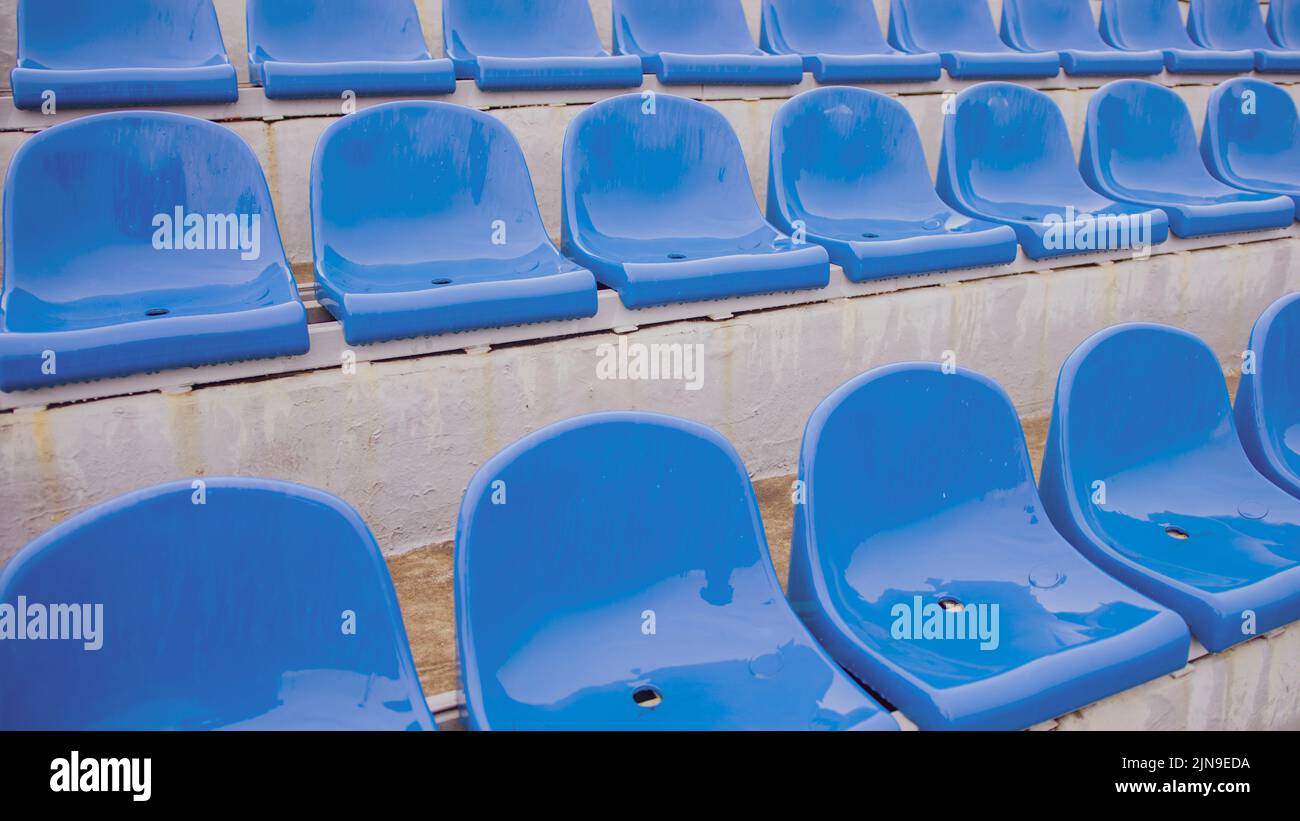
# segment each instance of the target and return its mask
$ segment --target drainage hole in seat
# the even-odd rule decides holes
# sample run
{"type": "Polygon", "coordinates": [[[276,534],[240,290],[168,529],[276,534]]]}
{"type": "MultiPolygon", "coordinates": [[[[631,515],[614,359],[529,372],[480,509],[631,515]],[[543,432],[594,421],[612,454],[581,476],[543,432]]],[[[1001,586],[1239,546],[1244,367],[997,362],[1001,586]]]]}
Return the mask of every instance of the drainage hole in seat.
{"type": "Polygon", "coordinates": [[[678,253],[671,253],[667,255],[668,259],[675,260],[684,260],[688,257],[686,254],[678,253]]]}
{"type": "Polygon", "coordinates": [[[663,699],[661,693],[653,687],[645,686],[635,690],[632,695],[633,701],[639,706],[645,708],[652,708],[657,706],[662,703],[663,699]]]}
{"type": "Polygon", "coordinates": [[[145,315],[149,317],[159,317],[164,316],[170,313],[169,309],[161,308],[153,308],[145,311],[145,315]]]}
{"type": "Polygon", "coordinates": [[[874,239],[879,238],[880,234],[870,232],[866,232],[862,234],[862,238],[869,239],[874,239]]]}
{"type": "Polygon", "coordinates": [[[1190,534],[1186,531],[1176,526],[1170,526],[1165,529],[1166,534],[1172,538],[1179,540],[1186,540],[1190,538],[1190,534]]]}
{"type": "Polygon", "coordinates": [[[939,600],[939,606],[944,610],[950,612],[962,612],[964,609],[964,605],[959,601],[953,598],[949,597],[939,600]]]}
{"type": "Polygon", "coordinates": [[[447,285],[451,284],[452,280],[445,278],[440,278],[432,280],[431,284],[438,286],[447,285]]]}

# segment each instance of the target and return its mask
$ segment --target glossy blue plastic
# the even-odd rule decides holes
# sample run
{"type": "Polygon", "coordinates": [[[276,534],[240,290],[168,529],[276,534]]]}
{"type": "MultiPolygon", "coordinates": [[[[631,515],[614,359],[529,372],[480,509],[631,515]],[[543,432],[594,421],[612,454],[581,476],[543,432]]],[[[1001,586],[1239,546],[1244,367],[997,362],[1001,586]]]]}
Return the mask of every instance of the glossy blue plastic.
{"type": "Polygon", "coordinates": [[[4,190],[4,276],[0,302],[0,390],[8,391],[181,367],[304,353],[308,350],[307,318],[282,247],[271,200],[259,161],[246,143],[230,129],[208,121],[171,113],[102,113],[54,126],[23,143],[10,162],[4,190]]]}
{"type": "Polygon", "coordinates": [[[873,91],[840,87],[811,90],[795,97],[779,110],[772,123],[767,211],[769,222],[792,235],[800,222],[807,240],[826,248],[832,260],[852,282],[958,268],[1011,263],[1019,250],[1013,228],[956,213],[939,199],[929,175],[919,134],[907,110],[896,100],[873,91]]]}
{"type": "Polygon", "coordinates": [[[1162,210],[1116,202],[1092,190],[1080,176],[1064,117],[1047,94],[1019,85],[1004,83],[985,83],[970,87],[956,97],[952,114],[946,115],[938,174],[939,196],[963,214],[1011,225],[1027,255],[1035,259],[1094,251],[1141,250],[1168,238],[1168,219],[1162,210]]]}
{"type": "Polygon", "coordinates": [[[791,85],[803,82],[803,58],[793,54],[772,55],[759,49],[751,37],[740,0],[612,0],[614,50],[616,54],[636,55],[641,58],[645,73],[654,73],[663,84],[752,84],[791,85]]]}
{"type": "Polygon", "coordinates": [[[48,531],[15,556],[0,575],[0,603],[29,611],[53,613],[52,606],[71,605],[82,615],[81,626],[98,625],[94,635],[75,640],[0,640],[0,730],[370,730],[435,729],[416,674],[392,583],[375,540],[354,509],[327,493],[283,482],[237,478],[207,478],[146,488],[97,506],[48,531]]]}
{"type": "Polygon", "coordinates": [[[601,45],[588,0],[444,0],[442,10],[445,53],[454,62],[458,78],[475,80],[482,90],[639,87],[643,79],[641,58],[631,55],[611,56],[601,45]]]}
{"type": "Polygon", "coordinates": [[[944,373],[937,363],[904,363],[873,370],[840,387],[815,410],[805,431],[799,468],[806,500],[795,508],[789,591],[793,606],[835,660],[924,729],[975,730],[1019,729],[1053,718],[1185,666],[1190,639],[1186,625],[1173,613],[1115,581],[1080,556],[1053,528],[1041,506],[1018,416],[1008,397],[994,382],[970,371],[944,373]],[[943,602],[953,602],[963,610],[945,617],[943,602]],[[929,633],[925,621],[946,629],[929,633]]]}
{"type": "Polygon", "coordinates": [[[1002,0],[1001,36],[1006,43],[1022,51],[1055,51],[1059,53],[1064,71],[1070,76],[1122,75],[1129,76],[1160,74],[1164,67],[1164,57],[1161,51],[1123,51],[1110,46],[1102,40],[1093,17],[1089,0],[1002,0]]]}
{"type": "Polygon", "coordinates": [[[457,633],[469,725],[475,729],[728,730],[898,729],[892,717],[835,665],[791,611],[774,573],[750,479],[735,450],[717,432],[698,424],[653,413],[598,413],[561,422],[526,437],[487,462],[470,482],[460,510],[455,557],[457,633]]]}
{"type": "Polygon", "coordinates": [[[1266,22],[1266,30],[1271,40],[1279,47],[1286,50],[1300,50],[1300,0],[1270,0],[1266,22]]]}
{"type": "Polygon", "coordinates": [[[891,0],[889,44],[907,53],[937,52],[941,55],[943,67],[952,78],[1042,78],[1057,76],[1060,69],[1060,57],[1055,51],[1031,53],[1014,50],[1000,39],[986,4],[967,0],[891,0]]]}
{"type": "Polygon", "coordinates": [[[804,0],[763,0],[760,45],[763,50],[775,54],[793,54],[802,56],[804,67],[819,83],[916,82],[938,80],[943,73],[939,54],[906,54],[891,47],[885,40],[870,2],[862,0],[821,0],[814,4],[804,0]]]}
{"type": "Polygon", "coordinates": [[[1142,80],[1118,80],[1105,86],[1090,98],[1079,168],[1090,186],[1113,199],[1162,209],[1168,217],[1171,231],[1181,237],[1286,227],[1295,220],[1295,203],[1288,197],[1248,192],[1228,186],[1211,176],[1201,159],[1192,118],[1184,100],[1170,87],[1142,80]]]}
{"type": "Polygon", "coordinates": [[[1287,90],[1267,82],[1251,78],[1237,78],[1221,84],[1213,90],[1207,102],[1206,115],[1201,138],[1202,157],[1209,171],[1221,181],[1241,189],[1290,196],[1300,210],[1300,118],[1294,101],[1287,90]]]}
{"type": "Polygon", "coordinates": [[[1201,340],[1181,330],[1147,323],[1112,326],[1088,339],[1065,361],[1058,384],[1041,477],[1041,496],[1053,523],[1082,553],[1114,577],[1179,613],[1206,649],[1215,652],[1300,619],[1300,502],[1265,479],[1251,464],[1239,441],[1219,359],[1201,340]]]}
{"type": "Polygon", "coordinates": [[[17,61],[11,75],[14,104],[19,109],[40,110],[49,92],[55,96],[50,100],[58,109],[234,102],[238,97],[237,78],[226,52],[212,0],[19,0],[17,7],[17,61]]]}
{"type": "Polygon", "coordinates": [[[1254,54],[1256,70],[1274,72],[1300,72],[1300,50],[1281,49],[1267,33],[1258,0],[1191,0],[1187,22],[1187,30],[1195,42],[1204,47],[1225,50],[1251,50],[1254,54]]]}
{"type": "Polygon", "coordinates": [[[600,282],[616,290],[628,308],[826,287],[830,279],[829,254],[818,245],[797,243],[765,222],[754,195],[740,143],[724,116],[706,104],[663,93],[646,98],[634,93],[600,101],[577,116],[566,131],[563,160],[562,251],[592,271],[600,282]]]}
{"type": "Polygon", "coordinates": [[[250,80],[264,87],[268,99],[339,97],[349,91],[358,96],[412,96],[446,94],[456,91],[455,69],[450,59],[432,59],[425,42],[414,0],[247,0],[246,14],[250,80]]]}
{"type": "Polygon", "coordinates": [[[1250,50],[1225,50],[1205,48],[1196,44],[1186,30],[1179,9],[1179,0],[1103,0],[1099,28],[1103,40],[1117,48],[1132,51],[1160,50],[1164,55],[1166,68],[1173,73],[1235,73],[1252,71],[1255,64],[1255,53],[1250,50]]]}
{"type": "Polygon", "coordinates": [[[320,138],[312,165],[311,209],[318,301],[342,322],[346,341],[354,345],[407,337],[590,316],[598,310],[594,275],[559,255],[542,223],[525,159],[516,139],[504,125],[489,115],[450,103],[411,101],[375,106],[336,121],[320,138]]]}
{"type": "Polygon", "coordinates": [[[1288,294],[1270,305],[1259,318],[1252,331],[1247,349],[1253,356],[1253,368],[1242,368],[1235,406],[1235,419],[1244,449],[1257,470],[1291,495],[1300,498],[1300,376],[1294,364],[1300,359],[1300,294],[1288,294]]]}

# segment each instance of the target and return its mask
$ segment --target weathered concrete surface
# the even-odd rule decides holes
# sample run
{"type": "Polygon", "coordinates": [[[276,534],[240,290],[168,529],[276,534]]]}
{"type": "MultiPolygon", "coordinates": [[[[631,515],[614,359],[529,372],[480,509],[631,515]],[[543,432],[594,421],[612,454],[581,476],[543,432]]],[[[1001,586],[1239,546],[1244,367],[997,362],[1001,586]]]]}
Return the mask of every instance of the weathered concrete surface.
{"type": "Polygon", "coordinates": [[[1192,662],[1187,672],[1173,676],[1165,676],[1058,719],[1057,730],[1300,730],[1300,630],[1293,624],[1281,633],[1260,637],[1219,654],[1206,655],[1192,662]]]}
{"type": "Polygon", "coordinates": [[[678,414],[716,427],[734,443],[754,476],[764,478],[793,474],[803,425],[817,402],[845,380],[870,367],[906,360],[937,360],[951,350],[960,364],[983,372],[1003,383],[1024,417],[1048,414],[1058,369],[1070,350],[1088,335],[1118,321],[1163,321],[1201,334],[1229,367],[1235,367],[1255,318],[1276,297],[1300,288],[1300,240],[1286,239],[1036,274],[1019,275],[741,315],[723,322],[685,322],[645,328],[627,337],[630,342],[703,345],[704,388],[687,392],[682,382],[598,379],[599,346],[618,340],[609,333],[496,349],[484,354],[452,354],[363,365],[352,375],[333,370],[210,387],[177,395],[148,394],[0,415],[0,504],[8,525],[0,533],[0,563],[33,537],[74,512],[141,486],[191,475],[242,474],[288,479],[332,491],[359,509],[389,554],[450,539],[460,495],[476,467],[511,441],[552,422],[589,411],[633,408],[678,414]]]}

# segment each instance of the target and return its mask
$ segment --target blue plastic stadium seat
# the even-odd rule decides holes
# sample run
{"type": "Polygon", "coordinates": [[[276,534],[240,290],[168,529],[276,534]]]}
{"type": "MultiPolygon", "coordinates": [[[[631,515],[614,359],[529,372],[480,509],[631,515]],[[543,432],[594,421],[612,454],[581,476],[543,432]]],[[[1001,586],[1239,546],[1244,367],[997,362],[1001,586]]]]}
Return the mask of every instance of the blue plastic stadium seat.
{"type": "Polygon", "coordinates": [[[1179,613],[1206,649],[1214,652],[1300,619],[1300,502],[1257,473],[1240,444],[1219,360],[1201,340],[1183,331],[1159,325],[1131,324],[1110,328],[1087,339],[1067,360],[1060,374],[1041,476],[1043,502],[1055,526],[1087,557],[1116,578],[1179,613]]]}
{"type": "Polygon", "coordinates": [[[936,54],[906,54],[887,45],[870,3],[862,0],[821,0],[813,5],[803,0],[764,0],[762,17],[760,43],[763,50],[776,54],[793,54],[802,56],[804,67],[820,83],[846,83],[932,81],[942,76],[941,58],[936,54]]]}
{"type": "Polygon", "coordinates": [[[795,54],[771,55],[756,46],[749,31],[740,0],[612,0],[614,53],[641,57],[645,73],[654,73],[663,84],[756,84],[793,85],[803,81],[803,59],[795,54]]]}
{"type": "Polygon", "coordinates": [[[1079,167],[1085,180],[1100,193],[1117,200],[1161,209],[1168,215],[1171,232],[1181,237],[1287,227],[1295,220],[1295,203],[1288,197],[1248,192],[1228,186],[1208,174],[1198,148],[1194,124],[1186,104],[1177,92],[1165,86],[1141,80],[1119,80],[1105,86],[1090,98],[1079,167]]]}
{"type": "Polygon", "coordinates": [[[311,209],[318,299],[342,324],[348,344],[595,315],[598,308],[594,275],[558,255],[540,218],[527,165],[518,143],[506,127],[491,116],[449,103],[411,101],[375,106],[339,120],[320,137],[312,167],[311,209]]]}
{"type": "Polygon", "coordinates": [[[1271,72],[1300,72],[1300,50],[1281,49],[1268,35],[1261,12],[1259,0],[1191,0],[1187,23],[1187,30],[1195,42],[1203,47],[1224,50],[1253,50],[1255,70],[1271,72]]]}
{"type": "Polygon", "coordinates": [[[1178,0],[1102,0],[1100,32],[1106,42],[1117,48],[1133,51],[1159,50],[1163,53],[1166,67],[1171,73],[1235,73],[1252,71],[1255,65],[1255,53],[1250,50],[1223,50],[1204,48],[1194,42],[1184,26],[1180,13],[1178,0]]]}
{"type": "Polygon", "coordinates": [[[953,113],[946,116],[938,174],[938,192],[945,201],[964,214],[1013,226],[1027,255],[1034,259],[1079,253],[1130,250],[1142,254],[1168,237],[1168,219],[1162,210],[1119,203],[1098,194],[1085,183],[1078,169],[1064,117],[1047,94],[1019,85],[998,82],[975,85],[956,96],[953,113]]]}
{"type": "Polygon", "coordinates": [[[456,91],[455,69],[450,59],[432,59],[425,42],[414,0],[247,0],[246,14],[250,80],[264,87],[268,99],[338,97],[348,91],[360,96],[437,95],[456,91]]]}
{"type": "Polygon", "coordinates": [[[952,78],[1044,78],[1057,76],[1062,58],[1055,52],[1027,53],[1013,49],[1000,39],[986,3],[967,0],[891,0],[889,44],[907,53],[938,52],[941,56],[943,66],[952,78]]]}
{"type": "Polygon", "coordinates": [[[708,105],[672,95],[629,95],[603,100],[580,114],[569,126],[564,141],[562,223],[564,253],[592,271],[600,282],[617,290],[628,308],[826,287],[830,279],[829,254],[818,245],[798,244],[765,221],[755,198],[740,143],[724,116],[708,105]]]}
{"type": "Polygon", "coordinates": [[[59,108],[81,108],[235,102],[238,96],[237,77],[227,55],[212,0],[19,0],[17,8],[17,61],[11,75],[14,103],[20,109],[41,110],[49,92],[55,96],[49,101],[59,108]]]}
{"type": "Polygon", "coordinates": [[[1061,64],[1067,75],[1078,76],[1117,75],[1150,75],[1162,73],[1164,66],[1164,57],[1161,51],[1125,51],[1108,46],[1101,38],[1088,0],[1002,0],[1001,35],[1008,44],[1022,51],[1055,51],[1060,54],[1061,64]]]}
{"type": "Polygon", "coordinates": [[[602,48],[587,0],[443,0],[443,32],[445,52],[454,62],[458,78],[475,80],[482,90],[639,87],[643,79],[641,58],[633,55],[612,56],[602,48]]]}
{"type": "Polygon", "coordinates": [[[831,258],[854,281],[959,268],[1006,264],[1015,260],[1019,248],[1013,228],[956,213],[940,200],[931,181],[917,129],[903,105],[887,96],[867,90],[840,87],[818,89],[796,96],[779,110],[772,125],[767,207],[769,221],[791,235],[800,222],[807,240],[827,248],[831,258]]]}
{"type": "Polygon", "coordinates": [[[510,446],[479,469],[464,495],[456,538],[456,622],[469,725],[474,729],[729,730],[898,729],[892,717],[835,665],[793,614],[774,573],[750,479],[735,450],[716,431],[682,419],[646,413],[601,413],[554,424],[510,446]]]}
{"type": "Polygon", "coordinates": [[[836,661],[924,729],[973,730],[1020,729],[1056,717],[1185,666],[1191,637],[1177,615],[1118,583],[1087,561],[1056,532],[1042,508],[1018,416],[1008,397],[995,383],[973,372],[944,373],[938,364],[906,363],[873,370],[840,387],[815,410],[805,430],[799,473],[806,497],[795,506],[789,591],[793,607],[836,661]]]}
{"type": "Polygon", "coordinates": [[[1300,0],[1270,0],[1266,24],[1266,30],[1270,38],[1277,47],[1286,50],[1300,50],[1300,0]]]}
{"type": "Polygon", "coordinates": [[[22,144],[10,163],[4,189],[4,277],[0,303],[0,390],[10,391],[173,368],[305,353],[309,347],[305,312],[282,248],[271,200],[259,161],[246,143],[229,129],[207,121],[171,113],[102,113],[52,127],[22,144]]]}
{"type": "Polygon", "coordinates": [[[1212,92],[1208,101],[1201,140],[1202,156],[1210,172],[1221,181],[1241,189],[1290,196],[1300,210],[1300,120],[1294,100],[1285,89],[1267,82],[1250,78],[1237,78],[1221,84],[1212,92]]]}
{"type": "Polygon", "coordinates": [[[0,640],[0,730],[370,730],[435,729],[416,674],[393,587],[375,539],[354,510],[334,496],[301,486],[258,479],[208,478],[150,487],[99,505],[48,531],[15,556],[0,575],[0,604],[28,606],[27,640],[0,640]],[[75,607],[58,640],[31,640],[32,610],[52,617],[59,604],[75,607]]]}
{"type": "Polygon", "coordinates": [[[1235,407],[1235,418],[1244,449],[1257,470],[1293,496],[1300,498],[1300,407],[1300,374],[1293,363],[1300,361],[1300,294],[1290,294],[1274,302],[1258,319],[1251,334],[1248,349],[1253,355],[1253,368],[1242,370],[1235,407]]]}

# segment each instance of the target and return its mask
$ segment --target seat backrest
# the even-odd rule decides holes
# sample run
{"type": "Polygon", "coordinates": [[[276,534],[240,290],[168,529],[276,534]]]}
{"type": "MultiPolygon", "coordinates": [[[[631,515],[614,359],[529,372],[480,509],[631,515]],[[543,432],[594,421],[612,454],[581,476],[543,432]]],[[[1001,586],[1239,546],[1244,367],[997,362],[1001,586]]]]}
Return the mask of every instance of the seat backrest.
{"type": "Polygon", "coordinates": [[[1195,43],[1211,48],[1231,50],[1276,48],[1267,34],[1259,0],[1191,0],[1188,12],[1187,29],[1195,43]]]}
{"type": "Polygon", "coordinates": [[[1066,49],[1100,50],[1106,47],[1098,32],[1097,23],[1093,16],[1089,0],[1002,0],[1002,38],[1018,48],[1048,51],[1066,49]]]}
{"type": "Polygon", "coordinates": [[[740,0],[612,0],[612,10],[614,51],[618,54],[651,55],[666,52],[697,54],[751,54],[759,52],[748,27],[740,0]]]}
{"type": "Polygon", "coordinates": [[[871,210],[879,214],[889,208],[908,214],[929,209],[930,217],[945,209],[934,190],[917,128],[904,106],[888,96],[873,91],[844,87],[824,87],[800,94],[781,107],[772,123],[768,201],[770,215],[788,231],[795,220],[803,220],[809,230],[819,234],[818,227],[871,210]]]}
{"type": "Polygon", "coordinates": [[[246,13],[248,47],[251,61],[260,62],[269,59],[280,61],[305,63],[362,60],[430,60],[414,0],[247,0],[246,13]]]}
{"type": "MultiPolygon", "coordinates": [[[[757,504],[745,467],[727,440],[703,425],[657,414],[623,412],[594,414],[554,424],[519,441],[488,461],[470,482],[461,508],[456,541],[457,634],[471,724],[488,727],[488,716],[550,705],[579,690],[586,677],[598,678],[603,667],[620,667],[633,656],[644,665],[688,663],[692,652],[727,635],[668,629],[670,619],[680,627],[703,627],[695,616],[734,614],[784,601],[768,553],[757,504]],[[652,641],[638,643],[646,610],[658,613],[660,629],[652,641]],[[626,602],[630,621],[626,626],[610,618],[610,608],[626,602]]],[[[746,631],[743,615],[734,624],[739,637],[746,631]]]]}
{"type": "Polygon", "coordinates": [[[171,67],[225,64],[229,62],[212,0],[19,0],[17,8],[18,66],[24,68],[42,68],[72,70],[121,67],[171,67]]]}
{"type": "Polygon", "coordinates": [[[1266,29],[1272,40],[1281,47],[1289,49],[1300,48],[1300,0],[1270,0],[1266,24],[1266,29]]]}
{"type": "Polygon", "coordinates": [[[907,52],[994,51],[1005,51],[1006,47],[999,37],[986,3],[963,0],[891,0],[889,43],[907,52]]]}
{"type": "Polygon", "coordinates": [[[417,265],[434,260],[461,260],[467,263],[491,259],[514,259],[540,250],[555,253],[538,211],[528,167],[519,144],[507,127],[494,117],[462,106],[439,102],[411,101],[375,106],[336,121],[320,138],[312,164],[311,205],[315,259],[319,262],[392,266],[417,265]]]}
{"type": "Polygon", "coordinates": [[[1104,40],[1113,46],[1133,50],[1184,48],[1195,47],[1184,26],[1177,0],[1103,0],[1099,29],[1104,40]]]}
{"type": "Polygon", "coordinates": [[[1207,104],[1201,144],[1203,158],[1208,168],[1222,179],[1251,188],[1253,182],[1260,182],[1264,191],[1271,188],[1265,181],[1278,179],[1278,169],[1300,168],[1300,119],[1295,102],[1287,91],[1277,85],[1253,78],[1237,78],[1222,83],[1212,91],[1207,104]]]}
{"type": "Polygon", "coordinates": [[[0,574],[0,603],[38,605],[52,613],[58,605],[73,605],[60,635],[73,636],[79,614],[82,640],[0,640],[0,728],[205,729],[255,722],[285,707],[297,710],[288,726],[330,726],[343,715],[362,716],[362,726],[433,728],[413,664],[391,580],[375,540],[356,512],[332,495],[300,486],[268,480],[209,478],[150,487],[97,506],[52,529],[22,550],[0,574]],[[97,621],[97,636],[88,648],[85,631],[97,621]]]}
{"type": "MultiPolygon", "coordinates": [[[[1190,333],[1162,325],[1135,323],[1108,328],[1087,339],[1066,360],[1059,376],[1043,468],[1043,496],[1055,521],[1060,511],[1068,510],[1100,532],[1107,532],[1109,522],[1129,519],[1136,512],[1124,510],[1126,501],[1158,499],[1157,487],[1120,491],[1111,481],[1125,472],[1156,469],[1180,473],[1188,469],[1191,455],[1216,453],[1230,461],[1245,464],[1220,363],[1205,343],[1190,333]],[[1108,505],[1092,504],[1098,482],[1107,483],[1108,505]]],[[[1139,516],[1156,511],[1136,511],[1139,516]]]]}
{"type": "Polygon", "coordinates": [[[1163,85],[1143,80],[1120,80],[1109,83],[1091,96],[1085,126],[1084,151],[1088,153],[1082,165],[1086,178],[1095,168],[1121,188],[1134,189],[1160,189],[1160,178],[1175,180],[1180,187],[1186,182],[1209,177],[1198,150],[1194,123],[1186,104],[1177,92],[1163,85]]]}
{"type": "Polygon", "coordinates": [[[566,239],[597,235],[650,239],[668,239],[707,236],[740,236],[765,227],[739,141],[723,114],[703,103],[667,94],[628,94],[607,99],[589,107],[571,122],[565,134],[563,161],[563,204],[566,239]]]}
{"type": "Polygon", "coordinates": [[[16,331],[22,316],[37,318],[45,304],[66,304],[106,293],[120,300],[124,321],[148,306],[136,304],[161,288],[234,286],[257,281],[265,283],[270,301],[296,299],[262,167],[248,144],[231,130],[212,122],[179,114],[155,112],[113,112],[85,117],[55,126],[31,138],[13,155],[4,186],[4,298],[6,329],[16,331]],[[178,232],[202,242],[179,253],[171,253],[178,232]],[[192,236],[185,222],[197,219],[202,226],[192,236]]]}
{"type": "Polygon", "coordinates": [[[1083,188],[1065,120],[1056,104],[1045,93],[1017,84],[988,81],[971,87],[957,95],[953,110],[945,119],[939,175],[939,190],[946,198],[951,192],[959,200],[973,204],[987,198],[997,202],[1015,196],[1016,192],[1055,189],[1074,183],[1083,188]]]}
{"type": "Polygon", "coordinates": [[[799,466],[806,501],[795,508],[795,552],[820,564],[824,578],[843,579],[861,548],[877,543],[898,547],[900,535],[911,531],[917,539],[954,538],[953,567],[981,549],[976,543],[958,546],[961,535],[1022,520],[1025,526],[1044,519],[1018,415],[1004,391],[989,379],[969,371],[946,372],[936,363],[902,363],[873,370],[841,386],[814,411],[805,430],[799,466]]]}
{"type": "Polygon", "coordinates": [[[836,54],[881,53],[888,47],[871,3],[863,0],[820,0],[816,3],[809,3],[804,0],[764,0],[762,11],[761,45],[766,51],[812,55],[821,53],[836,54]]]}
{"type": "Polygon", "coordinates": [[[1259,318],[1252,331],[1248,350],[1253,356],[1253,368],[1242,370],[1237,395],[1235,413],[1244,447],[1258,470],[1272,478],[1279,472],[1269,463],[1269,457],[1279,460],[1292,476],[1300,476],[1300,447],[1294,439],[1300,423],[1300,374],[1293,364],[1300,360],[1300,294],[1293,293],[1279,299],[1267,308],[1259,318]]]}
{"type": "Polygon", "coordinates": [[[442,8],[444,45],[448,58],[461,59],[480,55],[503,57],[596,56],[604,54],[588,0],[444,0],[442,8]]]}

